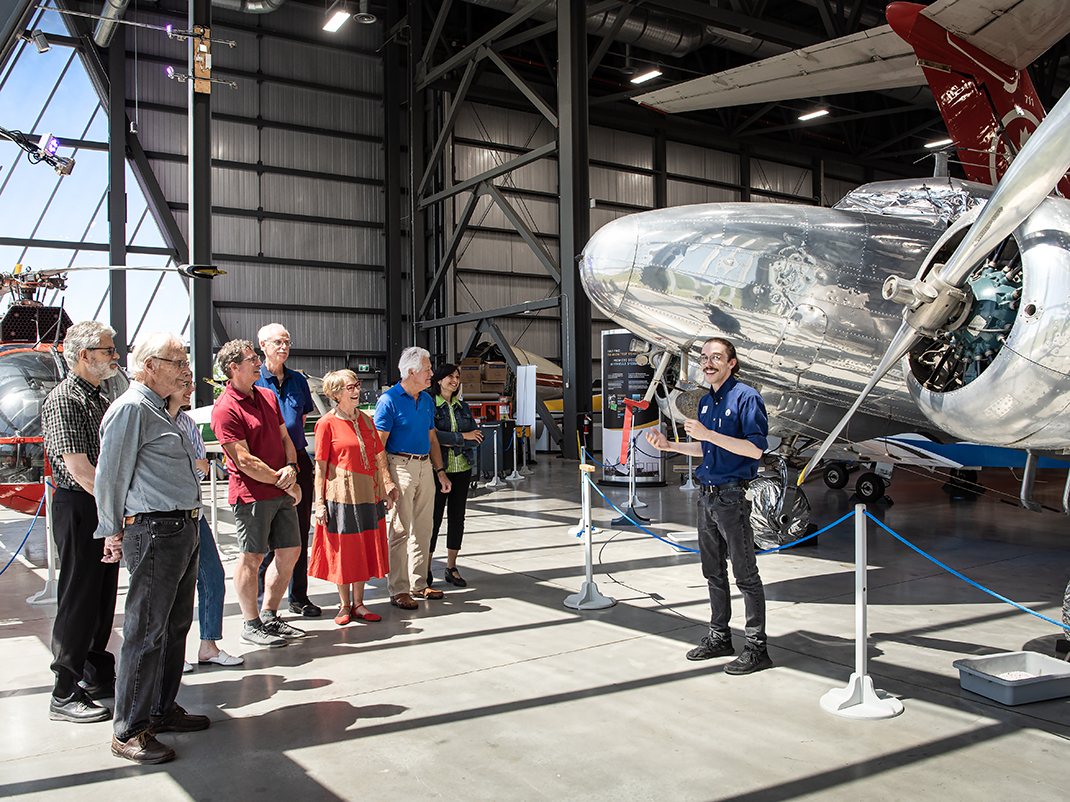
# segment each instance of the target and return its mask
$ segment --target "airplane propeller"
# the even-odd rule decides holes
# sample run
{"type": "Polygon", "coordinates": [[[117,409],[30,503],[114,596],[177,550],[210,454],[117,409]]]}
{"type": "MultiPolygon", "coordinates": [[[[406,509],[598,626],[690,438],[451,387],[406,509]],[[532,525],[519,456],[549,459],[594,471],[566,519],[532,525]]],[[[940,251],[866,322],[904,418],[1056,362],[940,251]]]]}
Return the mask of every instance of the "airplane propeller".
{"type": "Polygon", "coordinates": [[[1066,92],[1026,143],[947,262],[926,273],[935,248],[913,281],[890,277],[883,288],[884,297],[906,305],[903,322],[888,347],[874,374],[851,407],[826,438],[800,475],[799,485],[819,462],[879,381],[924,337],[933,337],[957,316],[966,300],[965,283],[975,268],[1043,202],[1070,168],[1070,92],[1066,92]]]}

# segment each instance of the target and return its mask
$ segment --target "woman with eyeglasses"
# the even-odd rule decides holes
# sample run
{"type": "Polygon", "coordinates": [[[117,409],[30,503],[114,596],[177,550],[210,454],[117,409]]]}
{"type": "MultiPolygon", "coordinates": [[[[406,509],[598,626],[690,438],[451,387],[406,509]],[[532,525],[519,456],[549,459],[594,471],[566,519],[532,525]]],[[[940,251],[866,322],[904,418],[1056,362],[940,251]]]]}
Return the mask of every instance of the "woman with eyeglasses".
{"type": "Polygon", "coordinates": [[[313,511],[315,531],[307,575],[337,584],[340,601],[339,611],[334,620],[337,625],[344,626],[354,619],[372,622],[381,620],[381,616],[371,612],[364,603],[364,584],[369,578],[386,576],[389,570],[389,556],[385,522],[386,512],[398,497],[398,490],[390,476],[382,444],[371,418],[359,409],[361,382],[351,370],[330,372],[323,380],[323,391],[337,406],[318,420],[315,429],[315,467],[313,511]]]}
{"type": "MultiPolygon", "coordinates": [[[[457,559],[463,538],[466,504],[471,482],[472,471],[476,463],[476,448],[483,438],[468,404],[457,397],[461,382],[458,367],[446,362],[432,375],[430,392],[435,403],[435,424],[437,437],[442,450],[446,474],[452,486],[449,494],[437,489],[433,514],[433,531],[429,554],[434,553],[444,514],[447,513],[447,566],[444,572],[445,581],[457,587],[464,587],[468,585],[457,570],[457,559]]],[[[428,585],[432,580],[429,570],[428,585]]]]}

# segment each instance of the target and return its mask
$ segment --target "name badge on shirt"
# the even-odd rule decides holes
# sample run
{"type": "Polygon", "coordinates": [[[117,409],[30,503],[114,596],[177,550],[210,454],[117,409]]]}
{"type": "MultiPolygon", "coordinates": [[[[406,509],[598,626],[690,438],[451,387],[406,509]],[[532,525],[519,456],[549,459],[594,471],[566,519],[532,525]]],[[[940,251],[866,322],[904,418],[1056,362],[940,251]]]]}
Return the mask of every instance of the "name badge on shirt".
{"type": "Polygon", "coordinates": [[[701,409],[700,412],[703,414],[705,414],[707,410],[708,406],[708,404],[704,404],[701,409]]]}
{"type": "Polygon", "coordinates": [[[727,416],[731,416],[732,414],[732,410],[730,409],[726,409],[725,414],[727,416]]]}

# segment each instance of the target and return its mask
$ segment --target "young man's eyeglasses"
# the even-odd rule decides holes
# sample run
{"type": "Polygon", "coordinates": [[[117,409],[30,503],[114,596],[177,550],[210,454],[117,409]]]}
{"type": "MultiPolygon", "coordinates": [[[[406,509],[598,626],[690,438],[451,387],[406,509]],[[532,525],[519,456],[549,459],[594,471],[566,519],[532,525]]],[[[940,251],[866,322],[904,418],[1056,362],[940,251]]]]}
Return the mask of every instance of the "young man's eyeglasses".
{"type": "Polygon", "coordinates": [[[238,360],[238,363],[251,362],[259,362],[263,360],[259,357],[256,353],[238,360]]]}
{"type": "Polygon", "coordinates": [[[719,363],[725,360],[725,356],[720,354],[706,355],[701,355],[699,360],[701,364],[706,364],[710,362],[719,363]]]}

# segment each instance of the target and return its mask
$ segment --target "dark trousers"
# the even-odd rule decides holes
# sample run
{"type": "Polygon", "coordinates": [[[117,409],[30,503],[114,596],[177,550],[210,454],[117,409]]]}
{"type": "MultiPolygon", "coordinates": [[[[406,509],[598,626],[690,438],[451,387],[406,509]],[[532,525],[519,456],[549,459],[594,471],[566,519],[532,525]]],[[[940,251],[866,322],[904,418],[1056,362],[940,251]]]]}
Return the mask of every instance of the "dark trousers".
{"type": "MultiPolygon", "coordinates": [[[[289,601],[294,602],[308,602],[308,580],[307,575],[309,535],[311,520],[311,510],[314,488],[314,466],[305,449],[297,449],[298,483],[302,492],[302,500],[296,507],[301,541],[301,546],[297,561],[294,567],[289,586],[289,601]]],[[[258,604],[262,604],[266,572],[274,557],[274,551],[267,551],[258,571],[258,604]]]]}
{"type": "Polygon", "coordinates": [[[467,499],[471,483],[471,469],[459,472],[445,474],[452,484],[451,491],[447,494],[442,492],[436,481],[436,492],[433,515],[433,527],[429,555],[434,553],[444,513],[447,513],[447,548],[451,550],[460,550],[464,532],[464,523],[467,499]]]}
{"type": "Polygon", "coordinates": [[[114,735],[123,741],[151,728],[151,717],[169,714],[174,706],[182,675],[186,638],[192,623],[200,541],[198,521],[187,518],[153,518],[143,523],[126,526],[122,545],[125,563],[130,575],[116,687],[114,715],[114,735]]]}
{"type": "Polygon", "coordinates": [[[92,537],[98,523],[94,497],[89,493],[56,488],[52,505],[53,532],[59,559],[59,571],[57,587],[58,602],[51,643],[53,659],[51,667],[56,676],[53,696],[60,702],[67,702],[77,693],[77,683],[84,679],[87,684],[109,685],[115,678],[115,658],[107,649],[113,626],[119,571],[118,564],[102,564],[103,540],[92,537]]]}
{"type": "Polygon", "coordinates": [[[731,559],[734,580],[744,599],[746,619],[745,634],[748,644],[761,649],[766,646],[764,589],[756,565],[753,536],[749,520],[750,505],[741,486],[725,490],[721,495],[703,494],[699,499],[698,538],[702,570],[707,580],[711,607],[710,637],[715,638],[730,639],[731,595],[727,575],[726,559],[731,559]]]}

